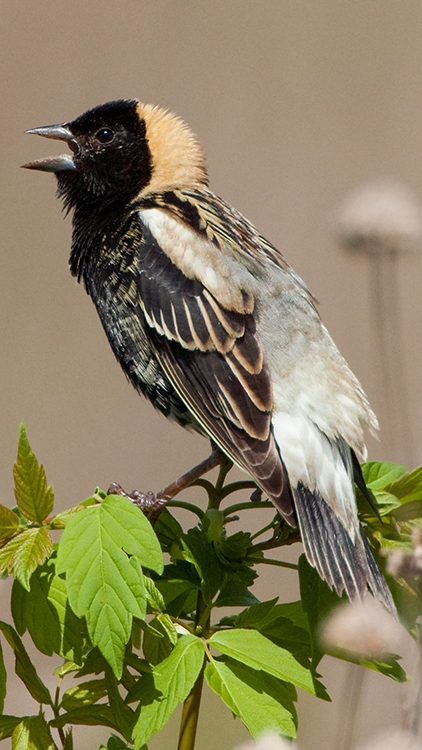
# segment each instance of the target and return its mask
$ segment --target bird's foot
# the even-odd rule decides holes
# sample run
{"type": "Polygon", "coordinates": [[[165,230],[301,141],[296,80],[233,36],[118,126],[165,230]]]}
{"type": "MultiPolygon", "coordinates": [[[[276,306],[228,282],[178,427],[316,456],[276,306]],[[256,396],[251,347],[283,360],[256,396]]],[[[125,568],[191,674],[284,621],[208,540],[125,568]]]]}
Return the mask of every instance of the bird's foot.
{"type": "Polygon", "coordinates": [[[123,496],[130,500],[135,505],[146,515],[153,518],[157,518],[168,501],[168,499],[149,491],[145,493],[135,490],[130,493],[125,492],[119,483],[112,483],[107,492],[108,495],[114,494],[123,496]]]}
{"type": "Polygon", "coordinates": [[[228,460],[218,448],[214,448],[212,454],[205,460],[178,479],[156,494],[150,491],[146,493],[136,490],[130,493],[125,492],[120,484],[116,483],[112,483],[107,492],[108,495],[114,494],[123,496],[127,498],[144,512],[151,520],[158,518],[165,505],[180,492],[190,486],[205,473],[219,465],[223,462],[228,460]]]}

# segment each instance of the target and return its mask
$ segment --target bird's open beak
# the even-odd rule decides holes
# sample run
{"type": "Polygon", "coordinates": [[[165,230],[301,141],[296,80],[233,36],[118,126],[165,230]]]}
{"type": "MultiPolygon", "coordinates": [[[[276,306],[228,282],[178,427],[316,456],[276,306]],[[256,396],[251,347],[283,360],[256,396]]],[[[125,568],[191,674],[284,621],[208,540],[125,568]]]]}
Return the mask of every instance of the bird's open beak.
{"type": "MultiPolygon", "coordinates": [[[[76,170],[73,158],[70,154],[62,154],[56,156],[44,158],[22,165],[25,168],[50,172],[55,172],[67,170],[76,170]]],[[[25,132],[28,134],[34,134],[49,138],[66,141],[73,153],[77,153],[78,146],[71,131],[63,124],[51,125],[30,129],[25,132]]]]}

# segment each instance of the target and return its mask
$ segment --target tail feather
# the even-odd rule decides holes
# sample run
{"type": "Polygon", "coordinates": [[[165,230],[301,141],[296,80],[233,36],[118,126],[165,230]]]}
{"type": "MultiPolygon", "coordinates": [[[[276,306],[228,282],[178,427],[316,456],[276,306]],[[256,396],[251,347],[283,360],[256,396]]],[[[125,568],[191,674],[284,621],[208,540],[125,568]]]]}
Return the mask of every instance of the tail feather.
{"type": "Polygon", "coordinates": [[[379,568],[370,548],[368,541],[364,533],[363,529],[361,529],[361,535],[363,544],[367,557],[370,578],[368,584],[369,587],[372,592],[376,591],[380,593],[377,598],[397,617],[397,611],[388,586],[379,568]]]}
{"type": "Polygon", "coordinates": [[[396,616],[396,610],[391,594],[374,558],[362,529],[360,528],[354,541],[334,512],[317,491],[312,491],[300,482],[293,491],[302,539],[306,555],[311,565],[315,567],[321,577],[340,595],[344,590],[352,601],[362,599],[369,588],[375,598],[381,601],[388,610],[396,616]]]}

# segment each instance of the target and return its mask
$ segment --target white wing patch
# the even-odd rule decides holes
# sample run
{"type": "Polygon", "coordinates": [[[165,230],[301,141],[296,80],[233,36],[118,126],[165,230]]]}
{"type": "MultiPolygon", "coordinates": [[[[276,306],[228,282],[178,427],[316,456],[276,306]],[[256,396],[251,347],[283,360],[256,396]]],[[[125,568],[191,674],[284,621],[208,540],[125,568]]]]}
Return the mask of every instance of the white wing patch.
{"type": "Polygon", "coordinates": [[[328,439],[309,419],[290,415],[284,412],[276,412],[272,418],[274,434],[293,489],[301,482],[312,491],[318,491],[321,496],[334,511],[354,541],[358,525],[358,521],[350,453],[345,445],[346,451],[342,457],[339,443],[328,439]]]}
{"type": "Polygon", "coordinates": [[[256,284],[251,274],[226,252],[222,251],[217,245],[205,238],[177,219],[159,208],[152,208],[139,211],[140,219],[148,228],[163,251],[178,268],[182,271],[187,278],[199,280],[211,293],[224,308],[245,314],[253,312],[253,296],[256,284]],[[241,292],[247,292],[247,296],[241,292]]]}

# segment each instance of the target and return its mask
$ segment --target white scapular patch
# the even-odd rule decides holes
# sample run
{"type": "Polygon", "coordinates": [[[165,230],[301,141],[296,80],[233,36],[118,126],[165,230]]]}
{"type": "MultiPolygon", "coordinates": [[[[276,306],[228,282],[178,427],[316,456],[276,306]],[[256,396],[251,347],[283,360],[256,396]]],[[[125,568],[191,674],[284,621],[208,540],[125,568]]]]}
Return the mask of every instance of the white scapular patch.
{"type": "Polygon", "coordinates": [[[342,443],[346,455],[341,455],[339,442],[328,439],[311,421],[303,417],[293,416],[283,412],[278,412],[273,415],[272,421],[275,439],[287,470],[293,490],[301,482],[312,491],[316,490],[332,509],[354,540],[358,524],[351,460],[346,444],[342,443]]]}
{"type": "Polygon", "coordinates": [[[142,221],[148,228],[163,251],[170,259],[184,274],[187,278],[199,280],[220,303],[223,307],[243,313],[252,311],[246,308],[242,290],[252,294],[253,278],[233,259],[212,242],[194,231],[188,226],[160,208],[152,208],[139,211],[139,215],[142,221]]]}

